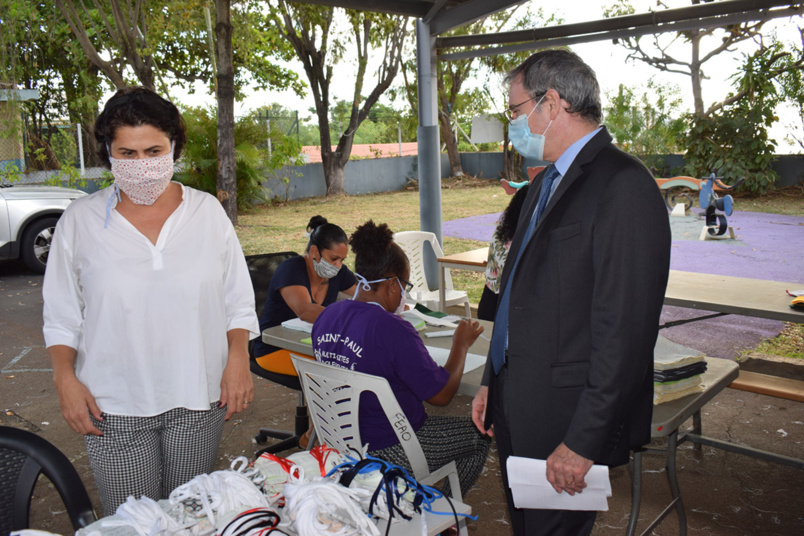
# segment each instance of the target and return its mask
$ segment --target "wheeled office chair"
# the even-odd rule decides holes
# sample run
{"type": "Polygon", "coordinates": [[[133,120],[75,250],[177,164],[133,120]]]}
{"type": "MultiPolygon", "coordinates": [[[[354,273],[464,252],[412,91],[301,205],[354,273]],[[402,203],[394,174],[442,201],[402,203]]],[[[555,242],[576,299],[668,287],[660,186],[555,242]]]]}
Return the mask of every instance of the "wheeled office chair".
{"type": "MultiPolygon", "coordinates": [[[[306,403],[298,377],[269,371],[261,367],[257,362],[250,346],[250,369],[253,374],[278,384],[298,391],[299,397],[296,409],[295,424],[293,431],[280,430],[267,428],[261,428],[255,437],[255,441],[259,444],[265,444],[269,438],[281,440],[260,450],[255,454],[258,456],[265,452],[273,454],[299,446],[299,439],[309,428],[309,421],[306,403]]],[[[294,252],[281,252],[246,256],[246,260],[255,294],[257,317],[261,315],[266,300],[271,279],[278,266],[285,260],[298,255],[294,252]]]]}
{"type": "Polygon", "coordinates": [[[69,460],[59,449],[43,438],[31,432],[11,427],[0,426],[0,534],[29,528],[29,518],[31,499],[39,475],[44,474],[52,483],[60,495],[75,530],[85,527],[96,521],[96,516],[84,485],[78,473],[69,460]]]}

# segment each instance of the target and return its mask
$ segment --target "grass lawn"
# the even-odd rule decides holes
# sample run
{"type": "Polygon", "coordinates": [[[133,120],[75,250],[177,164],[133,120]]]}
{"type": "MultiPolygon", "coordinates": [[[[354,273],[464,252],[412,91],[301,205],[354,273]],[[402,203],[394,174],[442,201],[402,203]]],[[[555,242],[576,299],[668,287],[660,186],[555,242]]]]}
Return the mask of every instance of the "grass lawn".
{"type": "MultiPolygon", "coordinates": [[[[307,244],[306,227],[311,217],[319,214],[341,227],[349,234],[359,225],[370,219],[378,223],[387,223],[394,232],[420,229],[419,212],[419,192],[413,189],[398,192],[329,198],[315,198],[258,206],[239,215],[237,232],[245,254],[290,251],[302,253],[307,244]]],[[[442,220],[446,221],[465,217],[499,212],[503,210],[510,199],[494,180],[465,178],[461,179],[447,179],[442,182],[442,220]]],[[[737,196],[739,210],[763,212],[800,216],[804,216],[804,187],[788,187],[761,197],[742,195],[737,196]]],[[[762,343],[761,350],[765,354],[804,358],[804,324],[789,324],[778,337],[762,343]]],[[[473,305],[479,302],[484,284],[484,273],[452,270],[454,288],[466,290],[473,305]]],[[[487,246],[486,242],[445,237],[443,247],[446,255],[487,246]]],[[[351,259],[347,259],[347,265],[352,265],[351,259]]]]}
{"type": "MultiPolygon", "coordinates": [[[[359,225],[370,219],[378,223],[387,223],[394,232],[420,230],[419,209],[419,193],[416,189],[397,192],[330,198],[313,198],[270,205],[263,205],[239,215],[237,231],[241,244],[246,255],[270,252],[287,251],[303,252],[308,240],[305,236],[306,227],[311,217],[320,214],[331,222],[340,226],[349,234],[359,225]]],[[[445,180],[446,187],[442,188],[442,221],[503,211],[510,199],[495,180],[445,180]]],[[[452,271],[454,288],[467,289],[471,303],[478,304],[484,285],[484,274],[477,272],[461,271],[452,271]]],[[[446,237],[442,246],[446,255],[487,246],[485,242],[446,237]]],[[[347,259],[347,265],[352,266],[351,259],[347,259]]]]}

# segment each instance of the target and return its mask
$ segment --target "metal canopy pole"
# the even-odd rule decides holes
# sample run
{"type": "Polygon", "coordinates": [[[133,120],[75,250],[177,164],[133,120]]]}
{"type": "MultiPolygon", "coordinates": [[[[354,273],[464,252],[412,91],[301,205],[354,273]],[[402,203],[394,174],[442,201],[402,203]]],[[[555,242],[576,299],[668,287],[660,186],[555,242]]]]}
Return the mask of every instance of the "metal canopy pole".
{"type": "MultiPolygon", "coordinates": [[[[418,106],[419,124],[417,129],[419,193],[420,203],[420,230],[434,233],[442,245],[441,197],[440,180],[441,176],[440,161],[439,132],[437,120],[437,93],[435,39],[430,33],[430,24],[418,18],[416,24],[417,46],[417,60],[418,106]]],[[[437,265],[436,256],[425,247],[424,256],[425,273],[430,289],[438,289],[437,265]]]]}

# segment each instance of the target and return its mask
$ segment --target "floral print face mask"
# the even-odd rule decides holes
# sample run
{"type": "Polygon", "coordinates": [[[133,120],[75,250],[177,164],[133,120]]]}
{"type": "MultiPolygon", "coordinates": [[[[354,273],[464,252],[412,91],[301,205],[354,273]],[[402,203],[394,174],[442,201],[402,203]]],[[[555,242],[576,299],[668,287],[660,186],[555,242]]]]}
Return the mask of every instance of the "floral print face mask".
{"type": "Polygon", "coordinates": [[[139,159],[120,159],[109,157],[111,165],[111,171],[115,179],[115,185],[121,190],[135,203],[141,205],[152,205],[167,188],[172,178],[174,172],[173,151],[172,145],[170,153],[156,157],[139,159]]]}

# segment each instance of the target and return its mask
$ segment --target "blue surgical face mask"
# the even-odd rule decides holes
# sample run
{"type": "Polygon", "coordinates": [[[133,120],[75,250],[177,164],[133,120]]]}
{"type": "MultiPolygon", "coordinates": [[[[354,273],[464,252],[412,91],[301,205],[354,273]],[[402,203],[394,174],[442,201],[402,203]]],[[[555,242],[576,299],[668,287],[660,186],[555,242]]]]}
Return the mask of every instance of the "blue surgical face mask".
{"type": "Polygon", "coordinates": [[[544,95],[536,104],[528,115],[520,115],[509,123],[509,137],[514,147],[522,156],[539,160],[543,160],[545,137],[544,136],[552,123],[552,119],[543,134],[534,134],[530,131],[529,122],[529,117],[538,107],[544,98],[544,95]]]}

